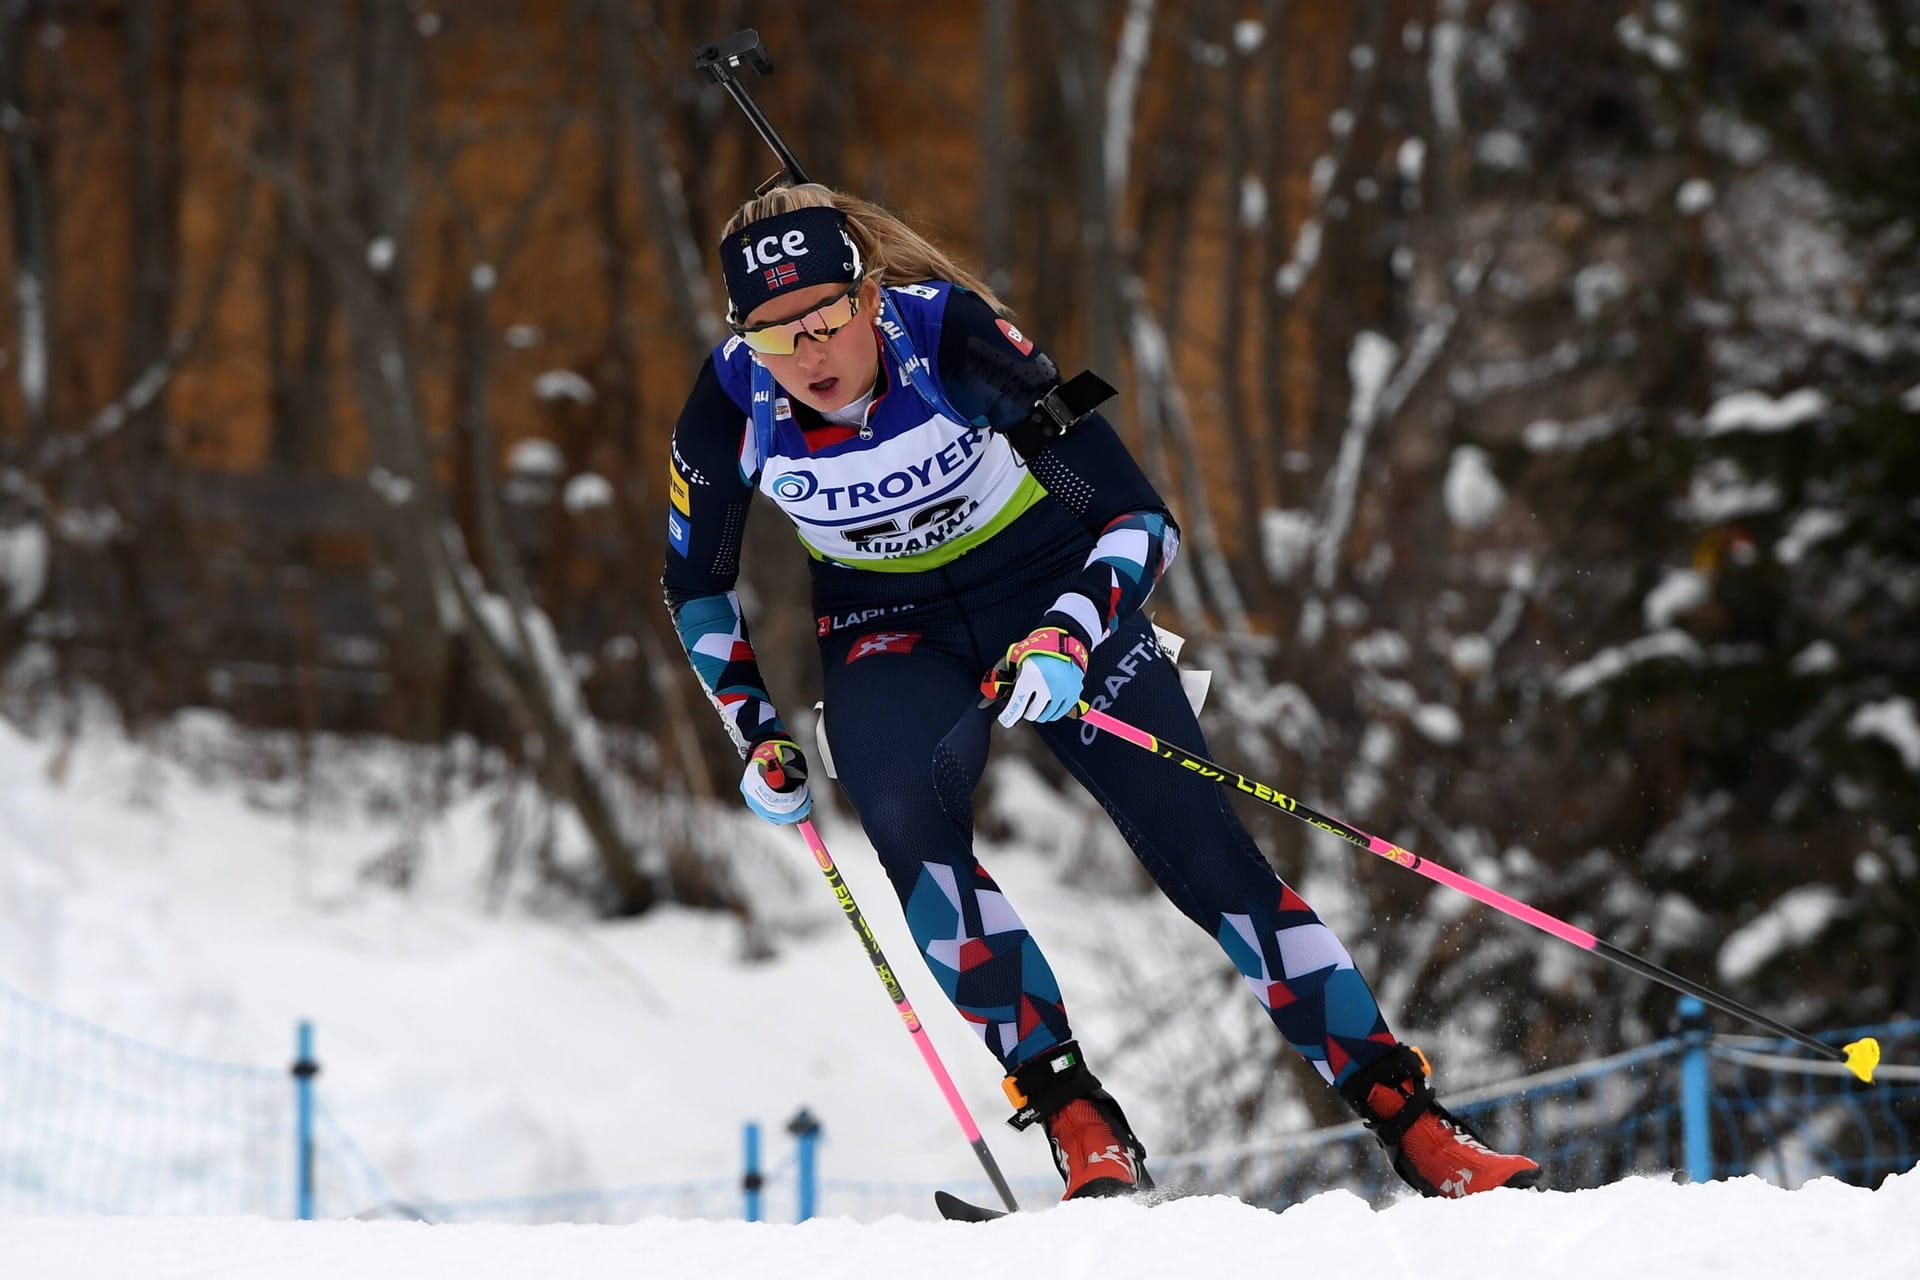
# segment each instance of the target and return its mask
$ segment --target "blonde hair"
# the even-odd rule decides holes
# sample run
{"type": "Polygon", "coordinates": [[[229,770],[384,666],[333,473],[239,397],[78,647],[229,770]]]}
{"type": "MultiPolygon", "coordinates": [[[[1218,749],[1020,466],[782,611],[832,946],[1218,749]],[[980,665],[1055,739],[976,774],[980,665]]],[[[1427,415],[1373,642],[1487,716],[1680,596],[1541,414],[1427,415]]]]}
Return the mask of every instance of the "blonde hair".
{"type": "Polygon", "coordinates": [[[800,208],[831,207],[842,213],[865,265],[866,277],[882,286],[942,280],[958,284],[981,297],[999,315],[1012,320],[1013,313],[982,280],[882,206],[818,183],[777,187],[744,203],[729,219],[722,233],[723,240],[753,222],[800,208]]]}

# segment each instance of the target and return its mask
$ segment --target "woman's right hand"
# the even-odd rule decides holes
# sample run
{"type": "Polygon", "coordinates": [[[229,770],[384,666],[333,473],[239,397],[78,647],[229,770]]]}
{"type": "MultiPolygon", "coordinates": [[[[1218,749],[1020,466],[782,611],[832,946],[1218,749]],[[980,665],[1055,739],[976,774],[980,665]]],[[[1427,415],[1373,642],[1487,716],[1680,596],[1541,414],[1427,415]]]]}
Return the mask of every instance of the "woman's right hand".
{"type": "Polygon", "coordinates": [[[772,738],[757,744],[749,755],[740,786],[743,797],[756,815],[769,822],[783,825],[797,823],[808,817],[811,809],[811,798],[807,778],[807,761],[797,744],[788,738],[772,738]]]}

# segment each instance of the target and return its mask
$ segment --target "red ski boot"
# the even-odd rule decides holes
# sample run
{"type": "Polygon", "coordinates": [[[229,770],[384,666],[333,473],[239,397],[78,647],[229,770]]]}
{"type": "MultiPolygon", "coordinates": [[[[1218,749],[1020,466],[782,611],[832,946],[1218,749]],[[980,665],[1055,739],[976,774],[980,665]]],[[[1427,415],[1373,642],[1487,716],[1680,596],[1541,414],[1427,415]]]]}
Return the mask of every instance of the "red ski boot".
{"type": "Polygon", "coordinates": [[[1339,1090],[1389,1153],[1398,1176],[1424,1195],[1456,1198],[1501,1187],[1532,1187],[1539,1181],[1540,1167],[1524,1156],[1499,1154],[1486,1147],[1471,1129],[1436,1102],[1429,1083],[1430,1065],[1418,1049],[1401,1044],[1381,1059],[1358,1072],[1339,1090]]]}
{"type": "Polygon", "coordinates": [[[1016,1111],[1009,1123],[1022,1130],[1038,1121],[1043,1126],[1065,1185],[1063,1199],[1127,1195],[1153,1186],[1144,1164],[1146,1151],[1133,1134],[1119,1106],[1082,1062],[1076,1042],[1070,1041],[1019,1067],[1003,1084],[1016,1111]]]}

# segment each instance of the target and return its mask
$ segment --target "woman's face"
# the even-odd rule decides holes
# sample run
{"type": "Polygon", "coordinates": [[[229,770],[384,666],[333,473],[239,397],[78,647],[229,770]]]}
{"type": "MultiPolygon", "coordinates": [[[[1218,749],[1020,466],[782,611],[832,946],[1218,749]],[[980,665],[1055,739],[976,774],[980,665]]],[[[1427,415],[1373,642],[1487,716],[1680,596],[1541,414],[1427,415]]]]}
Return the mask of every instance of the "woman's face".
{"type": "MultiPolygon", "coordinates": [[[[880,367],[874,325],[878,307],[878,286],[867,280],[856,291],[858,305],[852,319],[827,338],[798,336],[792,355],[756,353],[778,382],[791,394],[816,411],[825,412],[844,407],[872,390],[880,367]]],[[[759,306],[743,320],[748,327],[800,319],[811,334],[823,331],[826,322],[810,313],[845,294],[845,284],[820,284],[784,294],[759,306]]]]}

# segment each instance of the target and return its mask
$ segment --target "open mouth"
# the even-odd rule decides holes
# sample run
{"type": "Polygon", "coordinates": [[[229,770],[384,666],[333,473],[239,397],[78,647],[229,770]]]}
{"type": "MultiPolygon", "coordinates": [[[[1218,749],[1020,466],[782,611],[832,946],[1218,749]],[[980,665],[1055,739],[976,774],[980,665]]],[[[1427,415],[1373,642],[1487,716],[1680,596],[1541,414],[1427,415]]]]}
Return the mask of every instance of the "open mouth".
{"type": "Polygon", "coordinates": [[[837,389],[839,382],[837,377],[830,376],[808,383],[808,390],[817,397],[824,399],[830,398],[837,389]]]}

